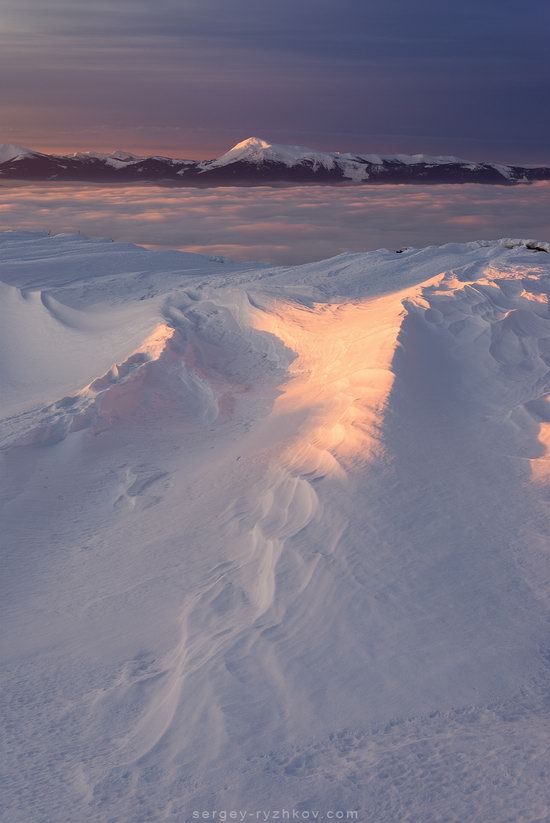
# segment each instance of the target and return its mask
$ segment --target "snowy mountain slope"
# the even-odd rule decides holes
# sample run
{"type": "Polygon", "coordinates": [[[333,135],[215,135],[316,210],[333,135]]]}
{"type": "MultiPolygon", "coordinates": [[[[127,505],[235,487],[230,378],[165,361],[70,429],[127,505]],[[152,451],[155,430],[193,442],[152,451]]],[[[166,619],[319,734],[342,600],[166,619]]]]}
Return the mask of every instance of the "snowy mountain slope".
{"type": "Polygon", "coordinates": [[[309,163],[314,171],[320,168],[331,170],[341,167],[352,172],[354,167],[363,171],[362,178],[367,179],[369,166],[379,167],[389,162],[393,162],[408,165],[428,164],[433,165],[445,165],[456,164],[465,165],[469,162],[452,156],[436,157],[425,155],[360,155],[322,152],[300,146],[290,146],[273,144],[261,138],[251,137],[239,143],[223,155],[212,161],[206,161],[200,165],[205,170],[230,165],[237,162],[245,162],[257,165],[268,163],[282,164],[289,168],[309,163]]]}
{"type": "MultiPolygon", "coordinates": [[[[253,137],[240,142],[223,155],[216,159],[202,163],[201,168],[205,170],[227,166],[237,162],[243,162],[258,165],[268,162],[282,164],[289,168],[302,164],[306,162],[310,163],[314,170],[318,168],[332,169],[336,167],[336,155],[330,154],[299,146],[276,145],[259,138],[253,137]]],[[[341,157],[351,159],[353,155],[341,155],[341,157]]]]}
{"type": "Polygon", "coordinates": [[[299,146],[278,145],[257,137],[251,137],[239,143],[218,158],[202,161],[176,160],[164,157],[139,157],[123,152],[106,155],[89,152],[60,156],[22,150],[13,155],[17,147],[0,146],[0,178],[9,179],[102,181],[107,182],[150,181],[175,185],[195,186],[327,183],[477,183],[500,184],[526,183],[536,180],[550,179],[550,167],[533,168],[490,163],[476,163],[452,156],[357,154],[319,151],[299,146]]]}
{"type": "Polygon", "coordinates": [[[10,144],[0,144],[0,165],[16,158],[23,158],[31,156],[34,152],[21,146],[10,144]]]}
{"type": "Polygon", "coordinates": [[[548,480],[550,332],[550,246],[513,241],[351,254],[290,269],[252,268],[76,237],[9,233],[0,239],[5,335],[1,351],[2,423],[3,655],[7,793],[5,819],[13,823],[34,821],[187,820],[198,810],[359,810],[359,820],[544,820],[548,797],[548,480]]]}

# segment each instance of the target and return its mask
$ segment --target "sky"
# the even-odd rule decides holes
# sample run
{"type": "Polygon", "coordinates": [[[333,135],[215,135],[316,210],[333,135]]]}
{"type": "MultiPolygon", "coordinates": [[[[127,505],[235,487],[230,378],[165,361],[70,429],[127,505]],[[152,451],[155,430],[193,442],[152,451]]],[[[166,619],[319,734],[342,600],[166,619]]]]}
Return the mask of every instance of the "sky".
{"type": "Polygon", "coordinates": [[[544,0],[258,0],[0,0],[0,142],[20,144],[47,151],[123,149],[140,153],[160,153],[180,157],[214,157],[248,136],[328,150],[456,154],[477,160],[529,163],[550,162],[550,2],[544,0]]]}

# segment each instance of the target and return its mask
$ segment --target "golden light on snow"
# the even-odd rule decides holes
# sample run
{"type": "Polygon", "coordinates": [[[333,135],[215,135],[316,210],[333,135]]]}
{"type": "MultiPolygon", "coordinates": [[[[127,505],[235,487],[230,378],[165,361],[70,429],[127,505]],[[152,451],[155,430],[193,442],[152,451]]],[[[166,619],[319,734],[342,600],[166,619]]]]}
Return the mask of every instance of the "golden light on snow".
{"type": "Polygon", "coordinates": [[[402,298],[411,294],[411,289],[371,300],[333,304],[315,304],[311,309],[294,303],[277,304],[273,311],[253,310],[253,322],[257,328],[274,334],[297,354],[290,368],[291,378],[276,402],[273,412],[274,418],[292,415],[303,415],[304,423],[299,430],[299,437],[285,452],[284,458],[288,465],[310,461],[323,473],[333,472],[344,474],[346,461],[367,461],[379,451],[378,423],[394,380],[391,366],[403,311],[402,298]]]}
{"type": "Polygon", "coordinates": [[[174,329],[165,323],[160,323],[153,331],[143,342],[138,348],[135,353],[144,353],[152,359],[157,359],[166,346],[167,341],[174,335],[174,329]]]}
{"type": "Polygon", "coordinates": [[[532,461],[531,466],[532,474],[532,478],[535,483],[546,484],[550,481],[550,424],[546,423],[541,426],[541,430],[539,434],[539,442],[545,446],[545,456],[532,461]]]}
{"type": "MultiPolygon", "coordinates": [[[[546,486],[550,480],[550,419],[546,421],[539,421],[538,441],[543,452],[539,457],[535,458],[530,461],[531,473],[531,477],[534,482],[546,486]]],[[[547,405],[549,417],[550,418],[550,395],[546,397],[545,405],[547,405]]]]}

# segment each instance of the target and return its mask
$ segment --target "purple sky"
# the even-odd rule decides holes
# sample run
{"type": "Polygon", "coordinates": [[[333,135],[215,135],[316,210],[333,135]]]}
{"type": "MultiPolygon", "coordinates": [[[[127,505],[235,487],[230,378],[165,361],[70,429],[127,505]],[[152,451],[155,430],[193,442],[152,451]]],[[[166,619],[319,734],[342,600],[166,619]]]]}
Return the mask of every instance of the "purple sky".
{"type": "Polygon", "coordinates": [[[147,0],[2,0],[0,14],[0,142],[14,142],[45,150],[120,149],[194,157],[214,156],[245,137],[257,135],[276,141],[330,149],[359,151],[455,153],[472,158],[518,162],[550,162],[550,48],[550,3],[546,0],[463,0],[451,3],[435,0],[147,0]]]}

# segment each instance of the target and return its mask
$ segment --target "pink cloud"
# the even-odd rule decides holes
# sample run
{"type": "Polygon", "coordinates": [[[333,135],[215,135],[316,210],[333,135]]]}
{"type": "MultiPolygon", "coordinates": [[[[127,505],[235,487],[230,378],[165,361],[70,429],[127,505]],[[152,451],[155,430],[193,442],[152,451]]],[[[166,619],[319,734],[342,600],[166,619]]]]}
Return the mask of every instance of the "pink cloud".
{"type": "Polygon", "coordinates": [[[147,186],[105,187],[72,184],[0,185],[0,227],[82,232],[91,236],[107,236],[152,247],[173,248],[288,264],[321,259],[348,250],[366,250],[380,247],[397,248],[403,245],[417,246],[510,236],[523,236],[550,239],[550,182],[530,186],[502,187],[480,186],[393,186],[274,188],[174,189],[147,186]]]}

